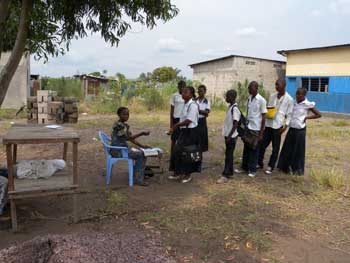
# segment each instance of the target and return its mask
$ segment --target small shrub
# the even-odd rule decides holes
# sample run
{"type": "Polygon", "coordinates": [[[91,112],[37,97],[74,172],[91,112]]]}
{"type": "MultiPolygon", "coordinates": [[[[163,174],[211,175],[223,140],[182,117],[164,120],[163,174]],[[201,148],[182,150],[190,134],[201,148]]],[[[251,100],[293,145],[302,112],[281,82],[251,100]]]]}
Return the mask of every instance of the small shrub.
{"type": "Polygon", "coordinates": [[[149,88],[145,93],[143,97],[145,106],[146,106],[148,110],[162,109],[165,105],[165,103],[164,99],[161,95],[159,91],[155,88],[149,88]]]}
{"type": "Polygon", "coordinates": [[[60,78],[55,78],[43,77],[41,81],[42,85],[42,89],[46,90],[50,90],[57,91],[58,95],[58,96],[65,97],[75,97],[79,99],[83,99],[83,91],[81,82],[79,79],[62,77],[60,78]]]}
{"type": "Polygon", "coordinates": [[[221,98],[214,96],[210,98],[211,105],[211,109],[213,110],[224,111],[226,110],[227,106],[226,102],[221,98]]]}
{"type": "Polygon", "coordinates": [[[345,186],[346,182],[344,172],[340,170],[333,168],[331,170],[317,169],[312,169],[311,172],[311,178],[318,184],[322,186],[327,187],[334,189],[339,189],[345,186]]]}

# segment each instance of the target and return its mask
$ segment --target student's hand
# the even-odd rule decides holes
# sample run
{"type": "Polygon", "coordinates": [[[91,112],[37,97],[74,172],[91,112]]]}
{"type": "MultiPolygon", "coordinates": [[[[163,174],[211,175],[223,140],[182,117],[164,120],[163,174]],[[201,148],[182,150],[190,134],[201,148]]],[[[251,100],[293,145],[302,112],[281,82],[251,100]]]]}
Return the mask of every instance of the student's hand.
{"type": "Polygon", "coordinates": [[[286,131],[287,127],[285,124],[280,130],[280,134],[282,134],[286,131]]]}
{"type": "Polygon", "coordinates": [[[172,135],[174,131],[173,127],[172,129],[171,127],[168,131],[168,135],[172,135]]]}
{"type": "Polygon", "coordinates": [[[263,134],[261,133],[259,133],[258,140],[261,141],[263,140],[263,134]]]}
{"type": "Polygon", "coordinates": [[[228,144],[230,143],[230,139],[232,138],[228,137],[225,137],[225,141],[227,145],[228,144]]]}
{"type": "Polygon", "coordinates": [[[147,145],[144,145],[141,147],[145,149],[152,148],[151,146],[147,145]]]}
{"type": "Polygon", "coordinates": [[[142,135],[145,136],[149,136],[150,134],[150,132],[149,131],[146,131],[142,132],[142,135]]]}
{"type": "Polygon", "coordinates": [[[308,118],[309,117],[305,117],[303,123],[306,123],[306,121],[308,118]]]}

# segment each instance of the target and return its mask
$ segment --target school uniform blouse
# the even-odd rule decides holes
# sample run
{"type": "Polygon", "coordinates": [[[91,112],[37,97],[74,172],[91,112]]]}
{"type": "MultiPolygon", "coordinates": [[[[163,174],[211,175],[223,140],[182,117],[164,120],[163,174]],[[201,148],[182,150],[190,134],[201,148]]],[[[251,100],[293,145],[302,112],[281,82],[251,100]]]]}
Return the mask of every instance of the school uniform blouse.
{"type": "Polygon", "coordinates": [[[182,112],[183,104],[184,106],[184,101],[181,94],[179,92],[175,92],[177,93],[172,94],[170,101],[170,103],[174,108],[173,118],[180,118],[182,112]]]}
{"type": "Polygon", "coordinates": [[[249,96],[247,110],[248,108],[247,113],[248,129],[255,131],[260,131],[261,127],[262,118],[262,114],[265,114],[267,111],[266,104],[266,100],[259,94],[258,93],[255,97],[249,96]]]}
{"type": "MultiPolygon", "coordinates": [[[[233,122],[234,120],[238,122],[239,121],[241,117],[241,113],[238,107],[237,103],[236,103],[229,107],[226,113],[225,121],[224,122],[224,126],[222,132],[222,136],[227,137],[231,131],[233,127],[233,122]]],[[[236,138],[238,135],[237,128],[232,135],[231,138],[236,138]]]]}
{"type": "Polygon", "coordinates": [[[278,129],[282,127],[284,123],[284,120],[286,120],[286,126],[289,126],[291,118],[291,116],[293,108],[293,98],[286,92],[282,97],[278,98],[278,93],[276,92],[270,96],[268,106],[276,107],[277,111],[275,116],[274,119],[266,119],[266,127],[269,127],[274,129],[278,129]]]}
{"type": "MultiPolygon", "coordinates": [[[[200,111],[206,111],[206,110],[210,111],[211,107],[210,102],[207,98],[205,98],[202,100],[197,99],[196,102],[198,105],[200,111]]],[[[200,114],[199,113],[199,118],[205,118],[205,116],[200,114]]]]}
{"type": "Polygon", "coordinates": [[[295,102],[293,108],[290,124],[289,126],[292,128],[298,129],[302,129],[306,127],[306,122],[304,122],[305,119],[308,115],[309,110],[315,107],[315,102],[311,102],[306,99],[305,100],[299,103],[295,102]]]}
{"type": "MultiPolygon", "coordinates": [[[[190,128],[194,128],[198,126],[198,121],[199,115],[198,106],[195,101],[194,102],[191,98],[187,103],[184,104],[180,118],[180,122],[182,122],[186,120],[190,120],[192,122],[186,127],[190,128]]],[[[186,128],[185,126],[183,127],[179,127],[182,128],[186,128]]]]}

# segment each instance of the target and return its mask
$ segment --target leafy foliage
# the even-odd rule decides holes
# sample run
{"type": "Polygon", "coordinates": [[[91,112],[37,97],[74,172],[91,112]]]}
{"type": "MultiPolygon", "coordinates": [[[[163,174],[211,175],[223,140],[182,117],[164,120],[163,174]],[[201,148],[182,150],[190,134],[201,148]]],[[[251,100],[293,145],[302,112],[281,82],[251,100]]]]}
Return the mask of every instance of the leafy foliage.
{"type": "Polygon", "coordinates": [[[52,90],[57,91],[58,95],[58,96],[67,97],[76,97],[80,99],[84,98],[83,97],[82,85],[80,80],[78,79],[60,77],[62,78],[53,78],[43,77],[41,80],[42,89],[47,90],[52,90]]]}
{"type": "MultiPolygon", "coordinates": [[[[134,1],[116,0],[77,0],[73,1],[61,0],[32,0],[32,10],[30,18],[30,31],[27,41],[27,46],[30,52],[35,54],[37,58],[43,58],[48,59],[48,56],[55,56],[68,50],[72,40],[85,37],[89,34],[100,33],[102,38],[107,42],[113,46],[117,45],[120,40],[131,27],[131,22],[138,23],[152,29],[156,24],[157,20],[167,21],[178,14],[178,9],[168,0],[134,1]]],[[[20,17],[21,1],[11,1],[10,11],[5,26],[5,32],[1,32],[1,36],[6,44],[1,51],[12,50],[15,42],[20,17]]]]}

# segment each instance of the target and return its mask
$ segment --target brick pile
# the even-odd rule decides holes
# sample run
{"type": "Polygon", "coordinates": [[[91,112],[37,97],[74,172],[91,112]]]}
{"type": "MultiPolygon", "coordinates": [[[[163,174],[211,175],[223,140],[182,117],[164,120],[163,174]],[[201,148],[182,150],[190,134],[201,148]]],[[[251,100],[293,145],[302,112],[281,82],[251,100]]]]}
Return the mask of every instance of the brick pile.
{"type": "Polygon", "coordinates": [[[59,97],[55,91],[43,90],[37,90],[37,96],[29,97],[27,100],[27,115],[28,123],[50,124],[77,123],[78,121],[78,100],[75,98],[63,97],[59,97]]]}

